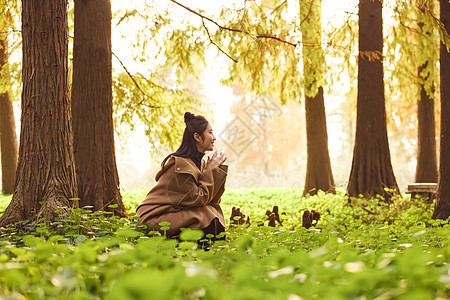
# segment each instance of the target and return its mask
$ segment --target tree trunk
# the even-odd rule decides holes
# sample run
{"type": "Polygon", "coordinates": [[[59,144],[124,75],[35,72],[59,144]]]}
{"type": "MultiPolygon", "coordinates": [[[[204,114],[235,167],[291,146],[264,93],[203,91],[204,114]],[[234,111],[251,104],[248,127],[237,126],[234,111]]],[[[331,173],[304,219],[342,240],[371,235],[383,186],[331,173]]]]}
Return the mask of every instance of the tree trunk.
{"type": "Polygon", "coordinates": [[[74,149],[80,206],[91,205],[95,211],[115,211],[116,215],[125,216],[126,214],[120,193],[115,154],[112,111],[111,22],[111,5],[109,0],[90,1],[76,0],[75,5],[74,53],[73,66],[72,104],[74,139],[74,149]],[[107,207],[116,204],[116,208],[107,207]]]}
{"type": "MultiPolygon", "coordinates": [[[[14,191],[14,185],[16,177],[16,173],[18,152],[18,146],[13,107],[8,91],[0,94],[0,136],[2,176],[2,191],[6,194],[12,194],[14,191]]],[[[8,45],[6,40],[0,40],[0,70],[2,70],[7,63],[8,49],[8,45]]]]}
{"type": "MultiPolygon", "coordinates": [[[[423,83],[420,83],[420,98],[418,102],[418,109],[417,113],[418,119],[418,135],[417,158],[417,162],[415,180],[417,182],[437,182],[438,177],[436,149],[435,126],[434,98],[426,93],[423,83]]],[[[425,68],[426,64],[418,68],[419,77],[422,70],[425,68]]]]}
{"type": "Polygon", "coordinates": [[[335,189],[328,148],[328,140],[326,118],[324,102],[323,81],[324,55],[321,45],[321,4],[320,0],[300,0],[300,7],[301,27],[303,47],[303,61],[305,84],[305,105],[307,148],[307,168],[303,196],[316,194],[318,190],[335,193],[335,189]]]}
{"type": "Polygon", "coordinates": [[[382,23],[382,3],[378,0],[360,0],[359,9],[359,44],[358,77],[357,116],[356,133],[352,165],[347,192],[349,196],[356,197],[360,195],[367,196],[374,196],[379,195],[389,202],[392,195],[386,188],[398,191],[397,183],[392,168],[387,134],[383,71],[383,65],[382,50],[383,46],[382,23]]]}
{"type": "Polygon", "coordinates": [[[305,100],[306,132],[307,140],[307,168],[303,196],[308,195],[315,195],[318,190],[333,193],[335,192],[334,184],[328,148],[328,141],[326,121],[324,102],[323,88],[321,86],[318,92],[313,98],[306,96],[305,100]]]}
{"type": "Polygon", "coordinates": [[[55,210],[71,206],[69,198],[76,197],[76,186],[73,155],[70,105],[68,91],[68,63],[67,0],[22,0],[23,69],[22,114],[18,166],[13,198],[0,220],[1,226],[22,220],[31,220],[44,217],[48,221],[53,220],[56,215],[55,210]]]}
{"type": "MultiPolygon", "coordinates": [[[[450,157],[448,154],[450,150],[450,83],[450,54],[447,50],[446,46],[441,41],[440,50],[440,71],[441,93],[441,122],[440,145],[439,174],[439,178],[436,203],[433,219],[447,219],[450,215],[450,157]]],[[[440,0],[440,17],[446,31],[450,32],[450,4],[448,0],[440,0]]]]}

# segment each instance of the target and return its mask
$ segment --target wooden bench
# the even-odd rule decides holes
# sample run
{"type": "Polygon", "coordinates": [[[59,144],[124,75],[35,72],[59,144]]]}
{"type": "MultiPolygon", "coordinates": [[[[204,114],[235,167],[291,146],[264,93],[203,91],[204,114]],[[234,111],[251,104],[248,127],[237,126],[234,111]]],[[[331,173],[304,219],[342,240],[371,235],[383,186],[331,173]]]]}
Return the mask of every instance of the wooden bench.
{"type": "Polygon", "coordinates": [[[411,198],[413,198],[417,195],[421,197],[428,198],[427,202],[432,202],[436,197],[437,187],[437,183],[410,183],[412,184],[408,184],[406,193],[407,193],[411,194],[411,198]]]}

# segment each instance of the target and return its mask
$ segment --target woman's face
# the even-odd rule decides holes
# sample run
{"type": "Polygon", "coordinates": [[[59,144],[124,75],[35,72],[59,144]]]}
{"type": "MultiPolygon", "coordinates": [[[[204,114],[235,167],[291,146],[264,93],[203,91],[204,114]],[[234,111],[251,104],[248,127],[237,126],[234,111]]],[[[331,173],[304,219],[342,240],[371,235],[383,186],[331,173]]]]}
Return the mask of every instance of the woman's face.
{"type": "Polygon", "coordinates": [[[207,151],[212,151],[216,138],[213,133],[213,129],[209,123],[206,129],[203,134],[203,138],[201,135],[196,135],[197,147],[198,151],[204,153],[207,151]]]}

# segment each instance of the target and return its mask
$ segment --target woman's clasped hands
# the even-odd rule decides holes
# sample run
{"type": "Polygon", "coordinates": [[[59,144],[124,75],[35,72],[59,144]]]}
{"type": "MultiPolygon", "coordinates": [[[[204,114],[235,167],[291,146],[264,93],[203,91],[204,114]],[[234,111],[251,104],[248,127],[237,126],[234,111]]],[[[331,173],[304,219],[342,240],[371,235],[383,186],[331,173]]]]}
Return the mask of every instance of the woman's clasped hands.
{"type": "Polygon", "coordinates": [[[207,164],[207,166],[213,167],[222,165],[227,159],[226,153],[215,151],[212,155],[208,157],[207,164]]]}

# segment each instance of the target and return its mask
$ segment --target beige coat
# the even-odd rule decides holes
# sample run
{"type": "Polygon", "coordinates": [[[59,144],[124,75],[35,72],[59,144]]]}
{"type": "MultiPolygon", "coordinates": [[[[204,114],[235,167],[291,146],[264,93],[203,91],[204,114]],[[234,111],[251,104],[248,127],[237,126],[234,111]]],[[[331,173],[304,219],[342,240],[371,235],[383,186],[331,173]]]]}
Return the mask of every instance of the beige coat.
{"type": "Polygon", "coordinates": [[[186,228],[201,229],[207,227],[215,217],[225,228],[225,220],[220,205],[221,197],[224,192],[227,173],[227,166],[212,167],[203,161],[200,171],[191,159],[171,156],[168,160],[165,165],[156,175],[156,184],[149,192],[145,198],[139,205],[136,210],[136,214],[140,217],[139,224],[147,224],[147,230],[159,230],[160,226],[158,224],[161,222],[170,222],[170,228],[167,232],[168,237],[179,233],[180,228],[186,228]]]}

